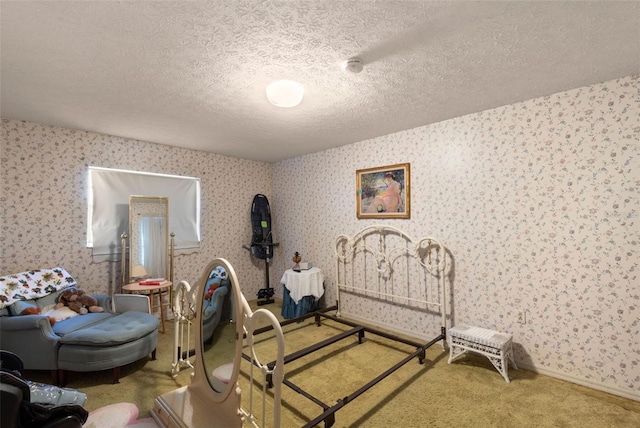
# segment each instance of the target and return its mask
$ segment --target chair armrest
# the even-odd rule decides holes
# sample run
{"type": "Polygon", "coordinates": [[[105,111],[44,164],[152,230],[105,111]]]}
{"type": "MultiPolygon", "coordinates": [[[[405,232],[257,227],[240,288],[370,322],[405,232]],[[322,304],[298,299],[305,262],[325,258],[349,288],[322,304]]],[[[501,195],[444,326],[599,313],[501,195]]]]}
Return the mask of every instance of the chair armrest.
{"type": "Polygon", "coordinates": [[[214,291],[212,298],[212,300],[220,301],[228,292],[228,288],[226,286],[222,286],[220,287],[214,291]]]}
{"type": "Polygon", "coordinates": [[[217,309],[217,305],[208,305],[210,306],[206,306],[203,311],[203,319],[206,320],[208,319],[215,314],[217,309]]]}
{"type": "Polygon", "coordinates": [[[222,301],[224,297],[228,292],[227,287],[218,287],[213,293],[212,297],[209,302],[205,306],[203,310],[203,315],[205,319],[215,314],[222,301]]]}
{"type": "Polygon", "coordinates": [[[48,317],[41,315],[23,315],[21,316],[4,316],[0,317],[0,348],[14,353],[20,356],[23,361],[25,369],[42,370],[46,370],[57,369],[57,356],[59,345],[60,337],[53,332],[48,317]]]}
{"type": "Polygon", "coordinates": [[[36,330],[46,337],[49,337],[56,340],[59,338],[52,330],[48,316],[38,315],[20,315],[18,316],[6,316],[0,317],[0,330],[3,336],[8,331],[21,331],[36,330]]]}
{"type": "Polygon", "coordinates": [[[110,311],[112,305],[111,300],[111,296],[106,294],[98,294],[91,296],[94,297],[97,301],[97,306],[103,307],[102,308],[106,311],[110,311]]]}
{"type": "Polygon", "coordinates": [[[113,311],[117,313],[121,313],[129,311],[136,311],[148,313],[151,313],[149,296],[137,294],[114,294],[112,297],[113,311]]]}

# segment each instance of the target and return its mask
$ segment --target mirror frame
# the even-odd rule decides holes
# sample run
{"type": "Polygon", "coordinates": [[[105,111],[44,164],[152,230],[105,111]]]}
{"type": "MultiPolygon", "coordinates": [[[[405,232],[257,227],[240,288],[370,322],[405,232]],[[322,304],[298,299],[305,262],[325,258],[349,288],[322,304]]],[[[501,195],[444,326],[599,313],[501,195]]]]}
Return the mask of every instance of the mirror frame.
{"type": "Polygon", "coordinates": [[[235,270],[227,260],[222,258],[216,258],[208,264],[198,282],[198,300],[195,320],[196,318],[196,358],[193,379],[190,386],[196,394],[216,402],[225,402],[232,391],[236,391],[237,405],[231,399],[228,403],[235,409],[239,408],[240,402],[240,393],[238,381],[242,357],[242,346],[244,338],[243,322],[244,316],[242,302],[242,295],[235,270]],[[205,286],[210,273],[216,266],[223,266],[227,272],[231,291],[235,328],[235,349],[233,361],[234,365],[230,380],[223,392],[216,392],[210,384],[204,361],[204,355],[202,319],[205,286]]]}
{"type": "Polygon", "coordinates": [[[165,243],[164,247],[165,255],[164,277],[168,279],[170,274],[169,233],[169,197],[130,195],[129,200],[129,280],[133,280],[133,271],[134,267],[141,263],[138,262],[139,257],[135,256],[139,243],[139,235],[138,231],[139,225],[138,217],[142,214],[153,214],[165,217],[165,243]]]}

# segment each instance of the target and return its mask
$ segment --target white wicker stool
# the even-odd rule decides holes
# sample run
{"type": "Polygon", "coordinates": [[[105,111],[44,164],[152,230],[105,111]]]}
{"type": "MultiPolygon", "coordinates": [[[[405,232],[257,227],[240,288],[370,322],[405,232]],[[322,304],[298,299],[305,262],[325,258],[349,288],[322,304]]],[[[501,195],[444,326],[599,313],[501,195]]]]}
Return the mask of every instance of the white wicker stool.
{"type": "Polygon", "coordinates": [[[513,355],[512,344],[512,335],[482,328],[464,325],[459,325],[449,330],[450,342],[450,356],[448,361],[449,365],[456,357],[470,351],[486,356],[507,382],[510,383],[508,375],[508,363],[511,362],[514,368],[517,369],[513,355]]]}

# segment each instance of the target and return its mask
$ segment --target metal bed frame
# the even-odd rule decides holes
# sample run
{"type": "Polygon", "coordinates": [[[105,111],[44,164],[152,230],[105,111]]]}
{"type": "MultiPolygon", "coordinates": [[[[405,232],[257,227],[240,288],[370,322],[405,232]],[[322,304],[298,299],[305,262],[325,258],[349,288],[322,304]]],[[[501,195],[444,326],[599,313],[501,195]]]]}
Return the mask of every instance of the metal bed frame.
{"type": "MultiPolygon", "coordinates": [[[[285,356],[279,355],[277,360],[264,364],[259,363],[252,348],[252,357],[243,353],[243,358],[251,362],[253,366],[260,367],[265,375],[266,385],[274,387],[273,373],[278,373],[276,384],[278,421],[274,421],[274,426],[279,426],[280,382],[310,400],[322,408],[322,412],[302,427],[313,427],[324,421],[325,428],[333,427],[336,412],[416,357],[420,364],[424,363],[427,349],[440,341],[446,346],[446,324],[447,316],[445,275],[446,265],[446,248],[437,240],[430,237],[414,240],[399,229],[387,226],[369,226],[352,237],[341,235],[337,237],[335,251],[337,300],[336,305],[279,323],[281,327],[313,317],[316,325],[320,326],[323,319],[329,319],[352,328],[285,356]],[[356,336],[361,344],[366,332],[415,347],[414,351],[349,395],[339,399],[332,405],[326,403],[284,377],[281,365],[289,363],[352,336],[356,336]],[[426,311],[440,318],[440,331],[434,338],[425,343],[407,339],[374,327],[369,327],[343,318],[341,314],[341,292],[354,296],[373,299],[380,303],[426,311]],[[375,271],[368,268],[370,264],[375,264],[375,271]],[[327,313],[336,310],[336,316],[327,313]],[[355,261],[362,258],[362,264],[355,261]]],[[[248,331],[253,344],[253,336],[272,330],[275,326],[269,326],[248,331]]]]}

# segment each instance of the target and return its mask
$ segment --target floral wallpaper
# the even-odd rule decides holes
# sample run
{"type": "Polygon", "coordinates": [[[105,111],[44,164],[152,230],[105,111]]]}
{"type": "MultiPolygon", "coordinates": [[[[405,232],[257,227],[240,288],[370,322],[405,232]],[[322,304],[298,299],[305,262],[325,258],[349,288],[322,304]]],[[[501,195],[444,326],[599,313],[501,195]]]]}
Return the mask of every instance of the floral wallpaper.
{"type": "MultiPolygon", "coordinates": [[[[295,250],[324,270],[326,287],[325,304],[335,303],[335,263],[332,250],[335,237],[340,234],[353,235],[367,225],[380,223],[401,228],[414,238],[433,235],[444,242],[452,256],[453,274],[449,278],[451,301],[451,325],[462,323],[513,333],[517,365],[640,400],[640,221],[640,76],[632,76],[510,105],[278,163],[273,169],[273,197],[284,265],[276,263],[276,270],[286,269],[295,250]],[[411,218],[407,220],[357,220],[356,212],[355,170],[407,162],[411,165],[411,218]],[[519,311],[526,315],[524,325],[517,322],[519,311]]],[[[387,307],[382,313],[375,303],[360,299],[349,315],[430,338],[439,332],[420,316],[399,308],[387,307]]]]}
{"type": "MultiPolygon", "coordinates": [[[[249,209],[254,194],[263,193],[270,198],[277,246],[271,269],[271,284],[282,294],[278,280],[291,264],[294,251],[323,270],[326,290],[322,303],[332,305],[336,298],[333,247],[337,234],[353,235],[366,225],[381,223],[398,227],[413,237],[434,236],[446,245],[451,257],[451,272],[448,279],[451,325],[464,323],[513,333],[517,365],[635,399],[640,399],[640,250],[640,99],[639,75],[563,92],[280,162],[273,165],[127,139],[6,119],[2,119],[0,261],[0,276],[43,267],[63,266],[86,290],[105,292],[119,290],[119,263],[94,263],[86,243],[86,181],[88,165],[194,176],[202,178],[202,252],[176,259],[176,279],[196,280],[209,259],[221,255],[233,264],[247,299],[252,300],[264,283],[264,262],[253,260],[243,246],[250,240],[249,209]],[[357,220],[356,211],[355,170],[407,162],[411,165],[411,218],[407,220],[357,220]],[[526,323],[517,323],[519,311],[525,314],[526,323]]],[[[407,313],[394,306],[371,310],[370,302],[356,300],[349,309],[352,315],[365,320],[376,312],[376,323],[429,339],[437,334],[421,313],[407,313]]]]}
{"type": "Polygon", "coordinates": [[[93,262],[91,249],[86,247],[88,166],[94,166],[200,177],[202,191],[201,250],[194,254],[177,256],[175,263],[175,281],[186,280],[194,284],[209,261],[216,257],[223,257],[231,262],[249,299],[255,298],[258,289],[264,286],[264,264],[253,260],[243,246],[251,240],[250,207],[255,193],[271,194],[271,168],[270,164],[93,133],[6,119],[2,119],[2,152],[0,156],[2,192],[0,196],[2,219],[0,234],[2,242],[0,258],[0,276],[39,268],[64,267],[78,282],[79,287],[91,292],[120,292],[121,262],[93,262]]]}

